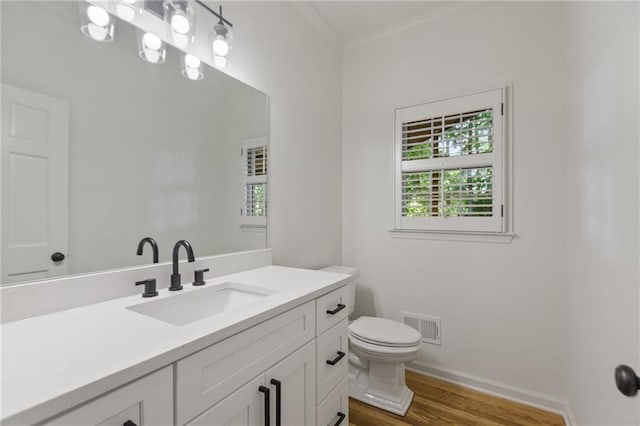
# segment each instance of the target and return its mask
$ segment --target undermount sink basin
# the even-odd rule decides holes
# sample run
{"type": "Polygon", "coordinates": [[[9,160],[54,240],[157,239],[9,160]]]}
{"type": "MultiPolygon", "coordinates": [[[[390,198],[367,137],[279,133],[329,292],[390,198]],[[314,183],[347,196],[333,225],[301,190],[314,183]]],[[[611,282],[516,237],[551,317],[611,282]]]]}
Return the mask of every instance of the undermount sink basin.
{"type": "Polygon", "coordinates": [[[187,324],[215,315],[223,313],[263,298],[276,292],[272,290],[237,283],[230,282],[175,295],[160,299],[126,307],[128,309],[150,317],[170,324],[179,326],[187,324]]]}

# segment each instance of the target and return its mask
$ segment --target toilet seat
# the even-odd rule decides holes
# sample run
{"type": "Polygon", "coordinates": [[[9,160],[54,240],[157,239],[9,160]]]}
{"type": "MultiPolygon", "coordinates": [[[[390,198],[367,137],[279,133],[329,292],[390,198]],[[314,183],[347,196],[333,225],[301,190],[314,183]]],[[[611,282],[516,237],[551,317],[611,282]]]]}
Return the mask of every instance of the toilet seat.
{"type": "Polygon", "coordinates": [[[422,336],[418,331],[405,324],[383,318],[373,317],[361,317],[349,324],[349,335],[360,342],[372,345],[390,348],[413,348],[421,342],[422,336]]]}

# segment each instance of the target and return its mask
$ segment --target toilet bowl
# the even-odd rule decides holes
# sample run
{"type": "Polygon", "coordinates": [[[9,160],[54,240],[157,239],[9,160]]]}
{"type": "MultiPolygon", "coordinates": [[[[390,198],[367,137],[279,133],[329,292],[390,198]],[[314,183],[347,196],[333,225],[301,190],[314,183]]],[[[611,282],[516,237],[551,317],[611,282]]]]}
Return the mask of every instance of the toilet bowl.
{"type": "MultiPolygon", "coordinates": [[[[349,396],[360,401],[399,415],[404,416],[413,398],[413,392],[405,385],[405,363],[414,360],[420,350],[422,337],[418,331],[402,323],[383,318],[363,316],[349,323],[349,396]]],[[[338,266],[332,266],[322,270],[350,274],[353,280],[348,284],[349,290],[347,304],[350,316],[353,312],[355,297],[355,278],[359,275],[356,269],[338,266]]]]}

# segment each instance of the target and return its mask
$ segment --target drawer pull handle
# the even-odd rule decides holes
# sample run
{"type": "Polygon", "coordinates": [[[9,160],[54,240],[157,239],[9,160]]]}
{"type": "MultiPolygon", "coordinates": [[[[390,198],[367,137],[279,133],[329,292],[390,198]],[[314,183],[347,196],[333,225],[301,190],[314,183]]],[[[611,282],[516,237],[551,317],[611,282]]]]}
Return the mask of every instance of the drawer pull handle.
{"type": "Polygon", "coordinates": [[[128,420],[122,424],[124,425],[122,426],[138,426],[137,424],[130,420],[128,420]]]}
{"type": "Polygon", "coordinates": [[[270,383],[276,387],[276,415],[275,413],[276,421],[276,426],[281,426],[281,384],[280,380],[272,379],[271,378],[270,383]]]}
{"type": "Polygon", "coordinates": [[[270,426],[270,389],[264,386],[260,386],[259,389],[260,392],[264,393],[264,425],[266,426],[270,426]]]}
{"type": "Polygon", "coordinates": [[[332,315],[334,315],[342,310],[347,306],[343,304],[338,304],[336,308],[332,310],[327,310],[326,313],[332,315]]]}
{"type": "Polygon", "coordinates": [[[334,365],[338,363],[345,355],[345,352],[339,351],[337,352],[338,356],[335,359],[331,360],[327,360],[326,363],[333,366],[334,365]]]}
{"type": "Polygon", "coordinates": [[[347,416],[343,413],[339,412],[337,414],[339,418],[337,422],[333,425],[335,426],[339,426],[343,421],[346,417],[347,416]]]}

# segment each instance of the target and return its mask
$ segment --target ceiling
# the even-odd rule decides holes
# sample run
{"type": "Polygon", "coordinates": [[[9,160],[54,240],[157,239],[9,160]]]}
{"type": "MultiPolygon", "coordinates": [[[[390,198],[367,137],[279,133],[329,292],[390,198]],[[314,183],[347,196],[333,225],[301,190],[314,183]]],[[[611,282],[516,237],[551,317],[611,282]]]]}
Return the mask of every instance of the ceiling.
{"type": "Polygon", "coordinates": [[[385,33],[425,18],[437,11],[451,5],[453,1],[309,1],[308,3],[319,17],[343,44],[347,45],[385,33]]]}

